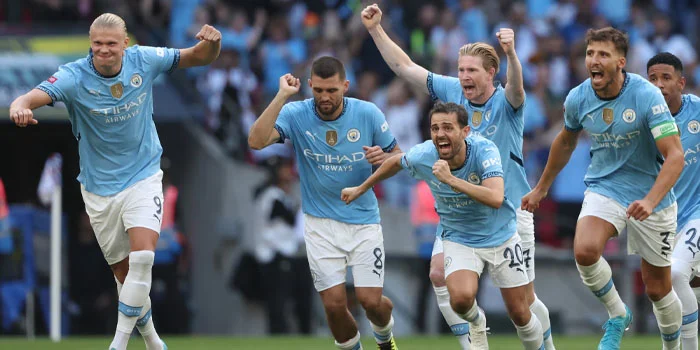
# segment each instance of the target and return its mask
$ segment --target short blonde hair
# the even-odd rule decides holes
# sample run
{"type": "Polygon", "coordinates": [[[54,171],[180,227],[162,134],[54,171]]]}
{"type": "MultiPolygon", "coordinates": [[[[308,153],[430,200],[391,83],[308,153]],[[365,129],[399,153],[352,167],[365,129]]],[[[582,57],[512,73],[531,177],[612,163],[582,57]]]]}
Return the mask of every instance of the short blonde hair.
{"type": "Polygon", "coordinates": [[[119,16],[115,14],[109,13],[104,13],[99,16],[95,19],[90,27],[91,31],[94,28],[117,28],[122,29],[125,34],[127,33],[126,24],[124,20],[119,16]]]}
{"type": "Polygon", "coordinates": [[[495,74],[499,73],[500,63],[500,59],[494,47],[488,44],[481,42],[475,42],[477,43],[472,43],[462,46],[459,51],[459,57],[466,56],[470,56],[481,57],[482,59],[484,69],[488,72],[490,68],[495,68],[495,74]]]}

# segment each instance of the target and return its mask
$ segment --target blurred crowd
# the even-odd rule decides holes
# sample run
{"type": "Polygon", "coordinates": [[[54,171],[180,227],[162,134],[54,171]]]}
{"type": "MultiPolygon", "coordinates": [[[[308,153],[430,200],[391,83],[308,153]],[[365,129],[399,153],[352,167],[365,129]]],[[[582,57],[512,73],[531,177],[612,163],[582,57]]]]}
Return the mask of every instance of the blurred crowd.
{"type": "MultiPolygon", "coordinates": [[[[535,184],[546,162],[550,143],[563,125],[563,101],[569,90],[588,77],[584,62],[585,45],[583,39],[587,29],[612,25],[626,31],[631,39],[626,70],[646,76],[646,61],[658,52],[669,51],[679,56],[684,64],[688,92],[700,93],[700,69],[695,48],[700,44],[698,21],[700,17],[700,0],[629,0],[615,1],[569,0],[481,1],[477,0],[413,1],[377,0],[383,12],[382,26],[415,62],[436,73],[456,76],[456,61],[458,48],[468,42],[481,41],[490,43],[500,51],[495,34],[500,27],[514,28],[516,35],[516,50],[522,63],[527,98],[525,109],[525,164],[530,182],[535,184]]],[[[290,145],[278,145],[262,151],[250,151],[246,144],[247,130],[277,91],[279,77],[289,71],[304,81],[308,78],[310,62],[322,55],[335,55],[346,64],[350,86],[349,95],[374,102],[384,113],[401,147],[406,149],[428,138],[427,113],[433,101],[396,77],[383,60],[360,20],[359,13],[367,1],[327,0],[308,1],[271,0],[260,2],[205,1],[172,7],[168,43],[177,47],[193,44],[194,34],[207,22],[222,30],[224,50],[220,59],[209,69],[189,72],[206,102],[205,127],[218,136],[233,157],[257,164],[272,156],[291,157],[290,145]]],[[[553,188],[550,202],[544,204],[538,216],[538,232],[540,240],[551,245],[567,247],[571,242],[573,228],[585,187],[582,180],[590,160],[588,153],[590,141],[583,135],[569,165],[553,188]]],[[[419,197],[406,190],[415,184],[409,177],[398,176],[383,183],[378,192],[386,204],[407,209],[419,197]]],[[[502,56],[502,66],[497,80],[506,83],[506,58],[502,56]]],[[[312,97],[310,89],[304,88],[297,99],[312,97]]]]}

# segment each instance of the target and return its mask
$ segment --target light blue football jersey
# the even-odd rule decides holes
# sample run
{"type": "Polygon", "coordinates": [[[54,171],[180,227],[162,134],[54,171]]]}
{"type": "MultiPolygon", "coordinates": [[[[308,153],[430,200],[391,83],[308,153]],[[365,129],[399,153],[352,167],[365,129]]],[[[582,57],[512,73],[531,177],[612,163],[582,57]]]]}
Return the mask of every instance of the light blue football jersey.
{"type": "Polygon", "coordinates": [[[137,182],[159,172],[162,149],[152,117],[153,111],[153,101],[152,84],[159,73],[173,71],[178,65],[181,53],[178,49],[132,46],[127,49],[123,58],[121,71],[116,77],[104,77],[93,66],[91,52],[87,57],[61,66],[53,76],[36,87],[49,95],[54,103],[60,101],[66,104],[73,133],[78,141],[80,161],[80,172],[78,179],[87,191],[102,196],[109,196],[118,193],[137,182]]]}
{"type": "Polygon", "coordinates": [[[680,229],[688,222],[696,219],[700,219],[700,111],[700,97],[693,95],[687,94],[682,96],[682,104],[678,113],[674,115],[676,123],[680,131],[682,144],[684,152],[685,166],[683,171],[674,188],[675,193],[678,201],[678,228],[680,229]]]}
{"type": "Polygon", "coordinates": [[[344,98],[342,114],[335,120],[326,122],[319,116],[313,99],[288,103],[282,108],[275,126],[280,135],[280,141],[290,138],[294,147],[300,175],[303,212],[316,217],[327,218],[351,224],[375,224],[380,222],[378,203],[374,193],[371,189],[347,206],[341,199],[342,188],[357,186],[363,183],[372,173],[372,166],[365,158],[363,146],[379,146],[386,152],[392,151],[396,146],[396,141],[389,128],[383,113],[372,103],[352,98],[344,98]]]}
{"type": "Polygon", "coordinates": [[[479,135],[493,141],[498,147],[503,164],[506,198],[519,205],[522,197],[531,190],[527,180],[523,162],[523,148],[524,112],[525,103],[516,109],[507,101],[504,88],[498,84],[494,93],[485,104],[479,105],[471,103],[464,97],[462,87],[458,78],[429,73],[427,80],[427,87],[433,100],[457,103],[465,107],[469,116],[469,123],[472,135],[479,135]]]}
{"type": "MultiPolygon", "coordinates": [[[[618,96],[608,99],[601,98],[596,95],[588,79],[570,91],[565,101],[565,126],[567,130],[574,131],[585,129],[591,136],[591,162],[584,180],[589,190],[613,199],[623,206],[628,207],[633,201],[643,199],[654,184],[662,165],[663,159],[655,144],[655,139],[659,139],[678,132],[663,96],[658,88],[637,74],[625,73],[625,81],[618,96]]],[[[675,203],[675,196],[672,189],[663,198],[654,211],[663,209],[675,203]]]]}
{"type": "MultiPolygon", "coordinates": [[[[496,209],[480,203],[474,200],[464,193],[457,192],[447,185],[439,181],[432,173],[432,167],[439,159],[439,155],[431,139],[411,148],[402,158],[402,167],[408,170],[411,176],[427,182],[435,199],[442,229],[442,239],[477,248],[483,248],[499,246],[513,236],[516,231],[516,220],[515,209],[511,201],[505,199],[501,207],[496,209]]],[[[466,162],[461,168],[452,170],[452,175],[476,185],[491,177],[503,177],[503,173],[499,151],[493,142],[482,137],[469,135],[465,140],[467,151],[466,162]]]]}

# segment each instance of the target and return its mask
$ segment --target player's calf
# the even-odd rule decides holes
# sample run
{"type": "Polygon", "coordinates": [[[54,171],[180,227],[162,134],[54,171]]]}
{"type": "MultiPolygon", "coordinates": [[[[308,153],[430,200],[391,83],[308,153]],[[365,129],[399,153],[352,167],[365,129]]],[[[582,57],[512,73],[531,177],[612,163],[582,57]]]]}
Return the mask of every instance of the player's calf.
{"type": "Polygon", "coordinates": [[[674,257],[672,261],[672,278],[673,288],[681,301],[682,311],[681,339],[682,349],[698,349],[698,344],[697,324],[698,316],[698,307],[696,299],[690,284],[690,277],[693,272],[690,264],[682,260],[678,260],[674,257]]]}
{"type": "Polygon", "coordinates": [[[137,321],[143,310],[143,306],[147,299],[150,291],[152,276],[152,268],[155,255],[153,251],[143,250],[129,253],[129,271],[126,276],[119,298],[119,309],[117,328],[114,339],[110,347],[119,350],[126,349],[126,345],[129,337],[135,326],[137,321]]]}
{"type": "Polygon", "coordinates": [[[525,348],[537,350],[544,347],[542,327],[537,317],[531,312],[528,304],[527,291],[527,285],[511,288],[501,288],[501,292],[509,315],[516,328],[519,337],[525,348]]]}

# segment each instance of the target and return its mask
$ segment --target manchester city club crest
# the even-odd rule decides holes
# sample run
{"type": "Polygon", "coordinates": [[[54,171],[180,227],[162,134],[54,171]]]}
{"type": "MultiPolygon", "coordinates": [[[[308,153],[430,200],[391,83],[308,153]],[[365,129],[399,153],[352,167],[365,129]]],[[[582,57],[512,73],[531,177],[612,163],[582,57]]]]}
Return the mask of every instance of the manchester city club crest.
{"type": "Polygon", "coordinates": [[[632,109],[626,109],[623,113],[623,120],[627,123],[631,123],[635,121],[636,119],[636,114],[634,110],[632,109]]]}
{"type": "Polygon", "coordinates": [[[479,127],[482,122],[482,112],[480,111],[477,111],[473,112],[471,120],[472,122],[472,126],[475,127],[479,127]]]}
{"type": "Polygon", "coordinates": [[[488,122],[490,121],[491,115],[491,110],[488,110],[484,115],[484,119],[488,122]]]}
{"type": "Polygon", "coordinates": [[[696,120],[691,120],[688,124],[688,131],[693,134],[698,134],[696,133],[700,132],[700,122],[699,122],[696,120]]]}
{"type": "Polygon", "coordinates": [[[111,94],[113,97],[118,99],[122,97],[124,89],[122,84],[121,82],[117,82],[117,83],[111,86],[110,89],[111,94]]]}
{"type": "Polygon", "coordinates": [[[444,262],[445,268],[447,268],[451,265],[452,261],[452,258],[448,256],[448,257],[445,258],[444,262]]]}
{"type": "Polygon", "coordinates": [[[137,88],[141,86],[143,81],[142,82],[142,77],[137,73],[135,74],[133,74],[130,80],[130,82],[131,86],[137,88]]]}
{"type": "Polygon", "coordinates": [[[328,130],[326,133],[326,141],[329,146],[335,146],[337,143],[338,142],[338,138],[337,131],[333,130],[328,130]]]}
{"type": "Polygon", "coordinates": [[[359,141],[360,137],[360,133],[358,129],[354,128],[347,131],[347,138],[349,142],[354,142],[352,143],[359,141]]]}
{"type": "Polygon", "coordinates": [[[614,117],[614,113],[613,109],[609,108],[604,108],[603,111],[603,120],[606,124],[610,125],[613,121],[614,117]]]}
{"type": "Polygon", "coordinates": [[[470,173],[468,177],[467,181],[472,184],[479,184],[480,180],[478,175],[475,173],[470,173]]]}

